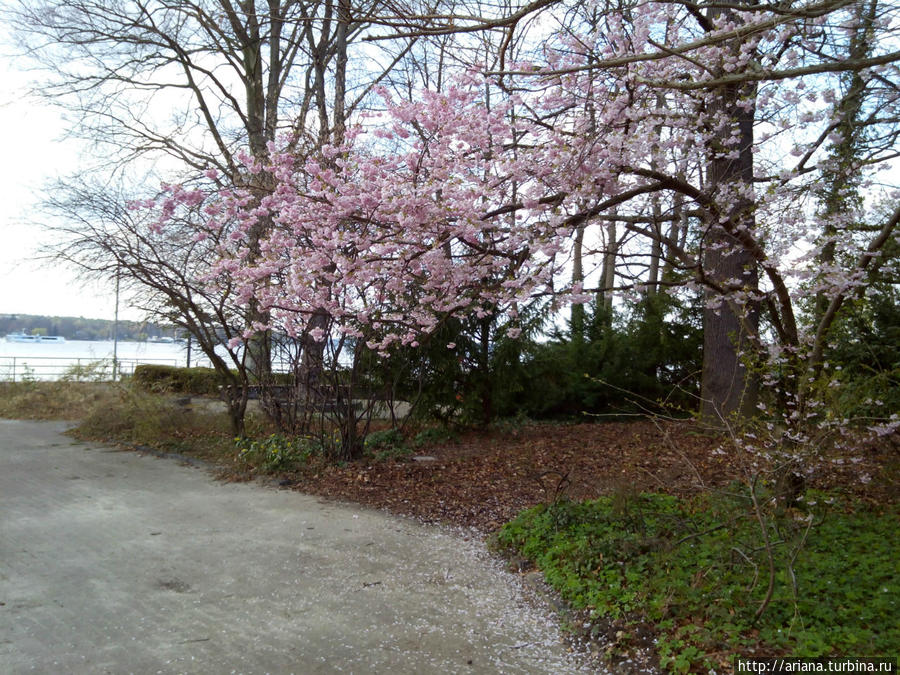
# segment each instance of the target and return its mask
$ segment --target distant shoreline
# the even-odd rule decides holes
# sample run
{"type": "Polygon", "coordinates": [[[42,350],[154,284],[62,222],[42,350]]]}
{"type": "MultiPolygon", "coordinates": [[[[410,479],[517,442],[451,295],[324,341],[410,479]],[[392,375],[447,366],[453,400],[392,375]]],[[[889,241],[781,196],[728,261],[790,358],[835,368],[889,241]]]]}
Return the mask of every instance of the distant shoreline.
{"type": "Polygon", "coordinates": [[[41,334],[47,336],[59,336],[68,341],[92,341],[113,340],[115,334],[120,341],[148,342],[156,338],[160,339],[167,338],[174,340],[181,339],[185,337],[177,327],[150,322],[120,321],[101,319],[89,319],[81,317],[66,317],[0,313],[0,336],[15,334],[41,334]]]}

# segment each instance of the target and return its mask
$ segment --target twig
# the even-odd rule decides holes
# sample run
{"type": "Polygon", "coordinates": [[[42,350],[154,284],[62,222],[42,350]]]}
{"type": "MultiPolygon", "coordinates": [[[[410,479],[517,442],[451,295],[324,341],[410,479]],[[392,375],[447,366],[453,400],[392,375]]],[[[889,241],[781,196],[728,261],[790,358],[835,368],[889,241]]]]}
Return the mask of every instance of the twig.
{"type": "Polygon", "coordinates": [[[694,538],[700,537],[710,533],[714,532],[732,524],[734,520],[727,523],[722,523],[703,531],[690,534],[677,541],[673,544],[673,548],[681,544],[694,538]]]}
{"type": "Polygon", "coordinates": [[[661,427],[656,416],[651,416],[650,418],[653,424],[658,429],[667,445],[681,456],[681,457],[687,465],[692,470],[696,477],[698,484],[701,488],[705,488],[706,486],[700,473],[696,466],[692,463],[685,453],[672,441],[668,432],[661,427]]]}
{"type": "Polygon", "coordinates": [[[754,477],[751,486],[751,496],[756,517],[761,529],[767,557],[769,572],[768,588],[765,596],[754,616],[754,623],[760,618],[771,600],[774,591],[775,579],[775,571],[774,556],[767,529],[755,490],[757,477],[754,477]]]}
{"type": "Polygon", "coordinates": [[[814,521],[814,516],[810,513],[807,526],[800,541],[795,548],[787,566],[791,579],[793,598],[794,600],[795,614],[799,614],[798,596],[799,596],[796,578],[793,566],[797,557],[804,546],[814,521]]]}
{"type": "Polygon", "coordinates": [[[732,547],[731,550],[737,553],[748,563],[754,568],[754,578],[748,586],[746,590],[749,593],[755,586],[757,582],[758,578],[758,565],[742,551],[736,547],[732,547]]]}

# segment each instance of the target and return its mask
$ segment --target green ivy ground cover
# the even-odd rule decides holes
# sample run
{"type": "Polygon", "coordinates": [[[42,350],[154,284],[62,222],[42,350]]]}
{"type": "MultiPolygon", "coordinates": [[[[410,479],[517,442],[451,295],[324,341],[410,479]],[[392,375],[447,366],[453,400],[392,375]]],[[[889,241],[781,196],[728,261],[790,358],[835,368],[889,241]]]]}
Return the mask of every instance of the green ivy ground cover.
{"type": "Polygon", "coordinates": [[[860,505],[837,506],[823,495],[808,494],[795,508],[776,509],[775,502],[760,494],[763,519],[774,556],[774,593],[758,620],[755,615],[767,594],[770,574],[762,529],[746,490],[736,486],[732,492],[683,500],[668,495],[619,495],[582,503],[567,501],[526,510],[498,533],[498,545],[534,562],[548,581],[575,609],[586,609],[594,620],[616,619],[626,628],[644,622],[656,626],[661,665],[671,671],[703,670],[722,664],[723,654],[788,654],[796,656],[896,656],[900,651],[900,582],[898,578],[898,508],[894,506],[877,509],[860,505]]]}

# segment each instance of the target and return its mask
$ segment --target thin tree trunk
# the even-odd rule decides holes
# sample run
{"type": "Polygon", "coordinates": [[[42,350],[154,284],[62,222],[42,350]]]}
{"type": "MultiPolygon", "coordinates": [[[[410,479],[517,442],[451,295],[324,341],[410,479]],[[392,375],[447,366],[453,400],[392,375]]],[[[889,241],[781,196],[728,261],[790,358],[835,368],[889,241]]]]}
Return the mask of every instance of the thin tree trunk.
{"type": "Polygon", "coordinates": [[[652,198],[652,210],[653,220],[651,227],[655,236],[651,239],[651,244],[650,261],[648,273],[648,279],[646,291],[648,296],[653,296],[658,292],[661,261],[663,251],[662,242],[660,241],[661,229],[661,207],[658,194],[654,194],[652,198]]]}
{"type": "MultiPolygon", "coordinates": [[[[819,269],[827,272],[834,262],[839,232],[835,224],[835,219],[852,212],[859,205],[860,197],[857,176],[859,144],[865,126],[858,124],[868,85],[860,72],[851,72],[849,76],[849,81],[846,93],[836,106],[835,112],[841,118],[833,134],[839,138],[832,147],[829,167],[823,172],[822,199],[824,206],[822,214],[825,223],[824,236],[827,240],[819,255],[819,269]]],[[[868,55],[872,47],[872,29],[877,16],[878,0],[872,0],[866,5],[859,3],[854,9],[858,22],[856,30],[850,42],[848,60],[858,60],[868,55]]],[[[814,326],[820,323],[832,301],[825,290],[817,292],[814,310],[814,326]]]]}
{"type": "MultiPolygon", "coordinates": [[[[319,135],[320,145],[329,142],[340,144],[344,138],[346,109],[345,103],[346,89],[347,39],[351,17],[350,0],[339,0],[335,30],[334,56],[335,64],[334,98],[332,103],[333,117],[330,126],[327,112],[326,63],[329,56],[331,24],[335,6],[331,0],[327,1],[325,19],[320,40],[315,50],[315,95],[319,117],[319,135]]],[[[319,308],[314,311],[307,323],[307,329],[304,334],[298,381],[299,399],[303,405],[317,407],[323,400],[322,382],[326,348],[331,318],[324,309],[319,308]],[[326,339],[318,342],[312,338],[311,332],[325,331],[326,339]]]]}
{"type": "MultiPolygon", "coordinates": [[[[660,264],[663,251],[661,239],[661,194],[657,192],[651,196],[652,219],[651,228],[654,236],[651,241],[650,259],[646,292],[649,297],[657,293],[659,280],[660,264]]],[[[651,167],[655,170],[659,169],[660,140],[662,135],[662,125],[657,125],[654,130],[656,138],[651,149],[651,167]]],[[[663,93],[657,93],[657,108],[662,109],[666,107],[666,101],[663,93]]]]}
{"type": "Polygon", "coordinates": [[[479,374],[479,384],[482,413],[482,421],[485,426],[489,425],[493,418],[493,398],[490,356],[491,332],[492,319],[490,315],[480,320],[479,331],[479,359],[480,363],[479,374]]]}
{"type": "Polygon", "coordinates": [[[602,305],[608,311],[612,309],[613,290],[615,282],[615,266],[619,243],[617,237],[617,225],[615,219],[615,213],[612,213],[613,217],[607,224],[607,235],[606,248],[601,275],[602,279],[601,287],[602,299],[602,305]]]}
{"type": "MultiPolygon", "coordinates": [[[[585,231],[585,225],[581,224],[576,229],[573,253],[573,268],[572,279],[573,285],[582,283],[584,281],[583,268],[583,243],[585,231]]],[[[585,311],[584,304],[573,304],[571,308],[571,326],[570,331],[572,340],[579,343],[583,342],[585,329],[585,311]]]]}

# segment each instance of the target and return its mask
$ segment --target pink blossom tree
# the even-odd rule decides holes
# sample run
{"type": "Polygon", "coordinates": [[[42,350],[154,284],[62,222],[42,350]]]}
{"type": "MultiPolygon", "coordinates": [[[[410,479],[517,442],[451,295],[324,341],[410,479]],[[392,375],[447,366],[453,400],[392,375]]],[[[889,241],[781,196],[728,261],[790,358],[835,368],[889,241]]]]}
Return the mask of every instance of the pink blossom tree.
{"type": "MultiPolygon", "coordinates": [[[[816,209],[816,187],[834,164],[828,153],[843,142],[839,131],[849,112],[845,101],[860,100],[853,114],[874,140],[840,167],[841,175],[870,175],[893,158],[897,116],[897,55],[887,39],[896,24],[895,6],[881,5],[867,25],[853,4],[827,1],[780,9],[764,6],[707,7],[665,2],[603,7],[591,21],[568,22],[531,61],[516,62],[488,79],[470,74],[442,93],[422,91],[411,101],[390,101],[381,118],[362,120],[340,142],[303,157],[270,146],[270,165],[247,158],[247,172],[272,175],[272,185],[258,201],[241,191],[178,198],[207,200],[210,219],[231,233],[217,271],[234,279],[244,302],[258,302],[270,319],[252,329],[276,328],[293,336],[321,341],[343,335],[354,348],[385,353],[397,344],[414,346],[449,316],[500,314],[514,336],[519,305],[539,295],[581,303],[589,297],[579,283],[562,283],[573,239],[606,222],[617,222],[643,242],[639,255],[690,271],[693,285],[707,296],[702,409],[707,420],[725,424],[732,415],[749,416],[756,407],[755,373],[788,372],[782,383],[794,415],[803,416],[835,315],[849,296],[864,291],[868,273],[887,262],[881,252],[895,240],[900,210],[872,210],[865,216],[875,225],[844,242],[842,262],[819,271],[817,246],[847,213],[816,209]],[[804,323],[801,280],[814,277],[822,311],[804,323]],[[661,225],[684,222],[694,231],[693,248],[661,225]],[[247,244],[263,218],[275,224],[256,250],[247,244]]],[[[609,247],[586,261],[598,267],[609,260],[609,247]]],[[[860,185],[877,199],[880,187],[866,178],[860,185]]],[[[598,279],[598,274],[583,269],[577,279],[598,279]]],[[[635,274],[637,288],[648,279],[635,274]]]]}

